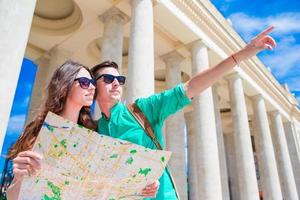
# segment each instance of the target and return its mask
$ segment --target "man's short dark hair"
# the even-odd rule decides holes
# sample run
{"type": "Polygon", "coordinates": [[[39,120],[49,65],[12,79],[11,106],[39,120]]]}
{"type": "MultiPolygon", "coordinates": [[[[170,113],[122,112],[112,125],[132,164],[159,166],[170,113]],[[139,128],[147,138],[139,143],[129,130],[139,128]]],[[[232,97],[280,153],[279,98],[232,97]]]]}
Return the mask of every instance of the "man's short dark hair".
{"type": "Polygon", "coordinates": [[[106,60],[108,61],[105,61],[92,67],[91,72],[92,70],[93,75],[95,76],[97,71],[100,69],[110,67],[114,68],[118,70],[119,67],[118,67],[117,63],[116,63],[112,61],[106,60]]]}

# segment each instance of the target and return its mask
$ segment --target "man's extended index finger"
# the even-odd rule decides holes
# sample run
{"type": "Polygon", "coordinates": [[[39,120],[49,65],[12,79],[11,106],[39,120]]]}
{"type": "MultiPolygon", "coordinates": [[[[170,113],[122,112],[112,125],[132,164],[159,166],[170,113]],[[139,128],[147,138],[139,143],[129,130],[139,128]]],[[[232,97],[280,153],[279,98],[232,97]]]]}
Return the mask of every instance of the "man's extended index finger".
{"type": "Polygon", "coordinates": [[[269,33],[273,31],[274,27],[275,26],[271,26],[269,27],[263,31],[258,35],[258,37],[262,37],[269,34],[269,33]]]}

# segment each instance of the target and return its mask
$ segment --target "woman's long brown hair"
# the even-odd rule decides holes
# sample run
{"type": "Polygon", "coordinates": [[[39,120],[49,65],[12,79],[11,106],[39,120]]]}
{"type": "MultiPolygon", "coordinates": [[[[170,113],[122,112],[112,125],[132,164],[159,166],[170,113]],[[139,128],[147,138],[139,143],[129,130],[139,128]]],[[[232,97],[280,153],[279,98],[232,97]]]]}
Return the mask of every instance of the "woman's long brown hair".
{"type": "MultiPolygon", "coordinates": [[[[70,60],[68,60],[55,71],[47,88],[47,95],[46,100],[40,109],[39,113],[38,113],[33,121],[27,124],[23,132],[19,138],[9,151],[7,158],[10,159],[15,158],[20,152],[25,151],[31,149],[37,137],[48,111],[52,112],[59,115],[63,111],[66,101],[67,97],[77,75],[81,68],[85,69],[92,75],[89,69],[81,64],[70,60]]],[[[95,130],[95,124],[92,119],[90,113],[90,106],[84,106],[80,111],[79,116],[78,123],[90,129],[95,130]]]]}

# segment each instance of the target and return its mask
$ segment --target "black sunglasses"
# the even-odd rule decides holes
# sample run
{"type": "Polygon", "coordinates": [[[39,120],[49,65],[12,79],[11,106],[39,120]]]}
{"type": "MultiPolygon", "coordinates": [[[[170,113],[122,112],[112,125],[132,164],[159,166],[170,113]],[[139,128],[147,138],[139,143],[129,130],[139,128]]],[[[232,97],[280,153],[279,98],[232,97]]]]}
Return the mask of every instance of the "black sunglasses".
{"type": "Polygon", "coordinates": [[[120,85],[124,85],[125,83],[126,77],[124,76],[116,76],[109,74],[102,74],[96,78],[96,80],[101,79],[99,78],[103,77],[104,82],[108,84],[112,83],[116,77],[116,79],[117,79],[120,85]]]}
{"type": "Polygon", "coordinates": [[[86,77],[79,77],[81,78],[77,78],[73,81],[78,81],[80,85],[80,87],[84,89],[88,89],[90,85],[91,84],[95,86],[96,86],[96,80],[94,79],[90,79],[86,77]]]}

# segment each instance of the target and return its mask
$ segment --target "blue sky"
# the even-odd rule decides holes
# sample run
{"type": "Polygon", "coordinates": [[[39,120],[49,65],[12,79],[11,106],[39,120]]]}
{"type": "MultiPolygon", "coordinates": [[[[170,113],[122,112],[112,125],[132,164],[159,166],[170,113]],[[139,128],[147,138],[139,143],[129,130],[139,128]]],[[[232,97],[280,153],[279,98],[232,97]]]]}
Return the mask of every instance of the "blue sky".
{"type": "Polygon", "coordinates": [[[277,47],[272,51],[264,51],[258,55],[266,66],[270,68],[272,73],[281,84],[287,83],[290,90],[296,97],[299,103],[300,101],[300,0],[291,0],[287,1],[281,0],[270,0],[266,1],[258,0],[247,1],[237,0],[210,0],[221,13],[222,13],[225,18],[229,18],[232,23],[234,28],[242,37],[247,43],[253,36],[257,34],[263,29],[271,25],[275,26],[275,30],[271,35],[277,40],[277,47]]]}
{"type": "Polygon", "coordinates": [[[20,74],[18,82],[14,99],[13,106],[11,112],[6,134],[0,160],[0,173],[2,172],[2,168],[4,163],[4,157],[6,153],[8,148],[14,143],[23,129],[25,123],[26,117],[29,107],[30,98],[32,89],[32,84],[34,81],[36,70],[36,65],[29,60],[24,58],[22,65],[20,74]]]}

